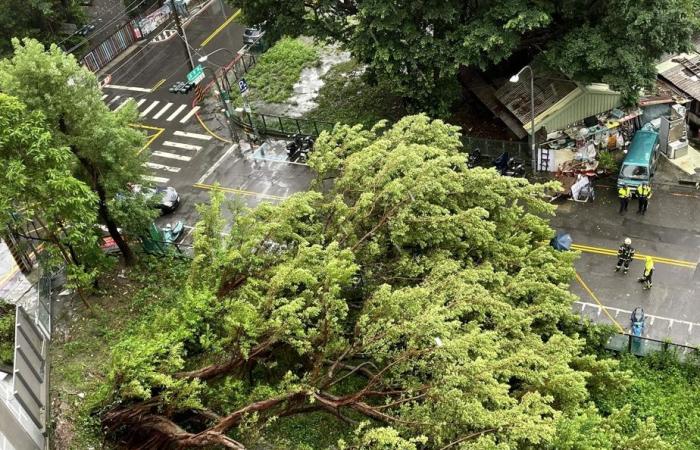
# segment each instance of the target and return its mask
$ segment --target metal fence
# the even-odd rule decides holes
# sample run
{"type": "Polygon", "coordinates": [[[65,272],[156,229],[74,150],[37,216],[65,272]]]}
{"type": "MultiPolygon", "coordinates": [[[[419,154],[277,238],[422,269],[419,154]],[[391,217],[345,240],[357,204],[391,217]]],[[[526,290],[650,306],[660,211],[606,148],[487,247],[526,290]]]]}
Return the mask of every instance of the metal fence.
{"type": "Polygon", "coordinates": [[[90,70],[95,72],[105,66],[118,56],[137,40],[132,23],[129,22],[86,54],[81,61],[90,70]]]}
{"type": "Polygon", "coordinates": [[[515,157],[527,164],[531,161],[530,150],[528,144],[523,142],[513,141],[497,140],[466,136],[462,135],[461,139],[464,146],[465,150],[470,151],[478,148],[484,157],[495,157],[507,151],[511,157],[515,157]]]}
{"type": "Polygon", "coordinates": [[[696,357],[700,356],[697,348],[665,341],[642,337],[638,337],[626,333],[624,334],[616,334],[610,337],[605,347],[610,350],[622,353],[630,353],[639,356],[647,356],[653,353],[663,351],[674,352],[682,363],[691,357],[696,357]]]}
{"type": "Polygon", "coordinates": [[[330,131],[334,128],[334,123],[315,120],[264,114],[254,112],[250,113],[242,112],[240,117],[234,117],[233,120],[237,125],[248,132],[252,132],[254,123],[259,133],[266,135],[282,137],[289,137],[295,134],[309,135],[317,137],[323,131],[330,131]]]}

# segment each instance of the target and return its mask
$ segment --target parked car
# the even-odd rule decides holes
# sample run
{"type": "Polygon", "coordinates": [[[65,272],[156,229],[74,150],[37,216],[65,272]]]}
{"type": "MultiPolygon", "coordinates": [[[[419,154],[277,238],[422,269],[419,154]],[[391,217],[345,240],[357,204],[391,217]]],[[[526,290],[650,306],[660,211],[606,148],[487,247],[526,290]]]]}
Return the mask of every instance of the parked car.
{"type": "Polygon", "coordinates": [[[264,34],[264,32],[261,25],[256,25],[249,27],[245,28],[243,34],[243,43],[246,45],[251,45],[257,43],[261,39],[264,34]]]}
{"type": "Polygon", "coordinates": [[[154,207],[160,209],[163,214],[171,213],[177,209],[180,203],[180,197],[176,190],[172,187],[163,187],[159,186],[153,187],[144,187],[137,184],[133,184],[129,186],[131,193],[143,195],[145,200],[154,207]]]}

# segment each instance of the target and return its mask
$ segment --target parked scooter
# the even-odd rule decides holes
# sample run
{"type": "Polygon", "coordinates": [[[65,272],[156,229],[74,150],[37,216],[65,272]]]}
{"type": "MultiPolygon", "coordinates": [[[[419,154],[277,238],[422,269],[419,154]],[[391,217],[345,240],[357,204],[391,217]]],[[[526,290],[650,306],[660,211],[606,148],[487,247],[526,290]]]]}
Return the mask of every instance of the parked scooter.
{"type": "Polygon", "coordinates": [[[477,166],[481,158],[481,152],[479,148],[476,148],[470,152],[467,159],[467,167],[471,169],[477,166]]]}
{"type": "Polygon", "coordinates": [[[308,160],[308,153],[313,150],[313,148],[315,141],[312,136],[305,136],[296,134],[292,137],[292,141],[288,143],[286,147],[289,161],[304,163],[308,160]]]}
{"type": "Polygon", "coordinates": [[[526,172],[524,164],[520,160],[513,157],[509,157],[508,151],[500,154],[497,158],[493,160],[493,164],[500,174],[504,176],[513,177],[524,177],[526,172]]]}
{"type": "Polygon", "coordinates": [[[523,163],[515,158],[509,158],[507,166],[506,171],[504,175],[511,177],[525,177],[525,167],[523,163]]]}

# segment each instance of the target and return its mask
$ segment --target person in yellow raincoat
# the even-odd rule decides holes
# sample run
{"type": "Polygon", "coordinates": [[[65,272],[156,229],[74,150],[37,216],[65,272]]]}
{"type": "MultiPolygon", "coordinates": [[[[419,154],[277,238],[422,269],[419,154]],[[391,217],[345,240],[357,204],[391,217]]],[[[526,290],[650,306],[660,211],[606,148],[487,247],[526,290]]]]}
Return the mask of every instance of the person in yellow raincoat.
{"type": "Polygon", "coordinates": [[[654,262],[651,256],[647,256],[645,260],[645,266],[643,276],[638,279],[639,282],[643,283],[643,289],[650,289],[652,286],[652,277],[654,269],[654,262]]]}

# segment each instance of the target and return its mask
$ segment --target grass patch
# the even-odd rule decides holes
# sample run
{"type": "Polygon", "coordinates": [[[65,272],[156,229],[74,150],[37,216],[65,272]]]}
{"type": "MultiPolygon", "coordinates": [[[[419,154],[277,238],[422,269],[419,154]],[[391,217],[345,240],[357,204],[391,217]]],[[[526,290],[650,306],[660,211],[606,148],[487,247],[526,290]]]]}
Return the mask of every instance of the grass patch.
{"type": "MultiPolygon", "coordinates": [[[[245,75],[250,88],[249,93],[250,100],[263,101],[269,103],[282,103],[292,95],[294,85],[300,78],[301,73],[304,68],[315,66],[319,63],[320,57],[318,50],[312,45],[301,40],[284,37],[266,52],[262,54],[252,69],[245,75]]],[[[236,104],[242,103],[236,86],[231,94],[236,104]]]]}
{"type": "Polygon", "coordinates": [[[172,259],[144,256],[136,267],[122,271],[119,267],[101,279],[102,292],[88,299],[91,309],[86,308],[78,299],[73,300],[73,306],[68,306],[59,319],[51,350],[51,395],[53,407],[52,440],[57,448],[68,449],[105,448],[98,421],[93,413],[107,394],[102,387],[106,378],[113,345],[132,333],[140,318],[158,305],[166,304],[177,299],[177,293],[186,279],[187,262],[172,259]]]}
{"type": "Polygon", "coordinates": [[[323,78],[324,83],[316,100],[318,107],[308,113],[305,117],[334,123],[338,122],[352,125],[359,124],[370,127],[380,120],[384,119],[395,122],[406,114],[400,98],[390,94],[391,90],[387,84],[381,81],[375,84],[368,82],[360,64],[353,60],[334,65],[323,78]]]}
{"type": "Polygon", "coordinates": [[[337,418],[323,412],[316,412],[301,415],[279,418],[270,424],[265,433],[265,440],[272,448],[282,450],[311,450],[336,448],[339,439],[349,440],[353,433],[354,427],[343,423],[337,418]]]}
{"type": "Polygon", "coordinates": [[[15,306],[3,303],[0,299],[0,368],[12,369],[14,356],[14,340],[15,318],[15,306]]]}
{"type": "Polygon", "coordinates": [[[700,410],[697,406],[700,402],[700,367],[697,360],[690,364],[680,364],[672,353],[660,353],[642,358],[626,355],[621,362],[621,367],[631,371],[635,377],[632,385],[624,392],[616,391],[604,393],[596,402],[603,413],[608,413],[613,408],[620,408],[626,404],[630,404],[632,408],[632,419],[654,417],[660,436],[678,450],[688,450],[700,448],[700,410]]]}

